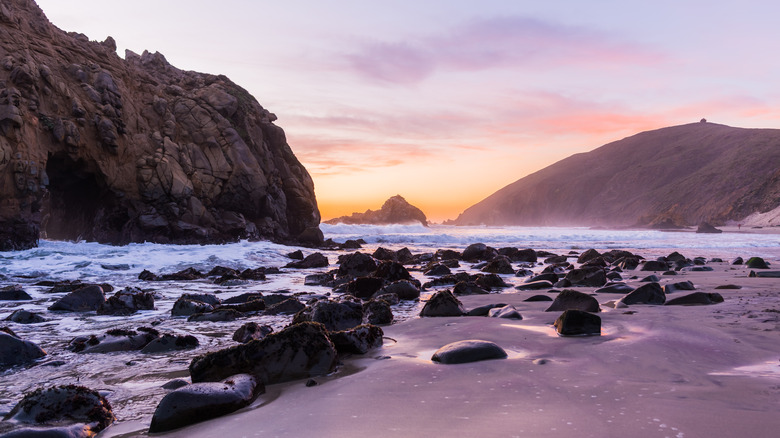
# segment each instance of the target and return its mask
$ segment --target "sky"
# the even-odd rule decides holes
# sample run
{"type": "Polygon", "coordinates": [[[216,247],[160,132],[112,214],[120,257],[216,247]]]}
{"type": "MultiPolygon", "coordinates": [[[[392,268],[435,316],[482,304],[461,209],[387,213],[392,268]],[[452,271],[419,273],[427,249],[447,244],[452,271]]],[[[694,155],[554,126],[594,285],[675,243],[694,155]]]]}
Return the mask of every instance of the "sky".
{"type": "Polygon", "coordinates": [[[601,0],[499,1],[421,0],[275,0],[36,0],[49,19],[63,30],[84,33],[93,41],[114,37],[121,57],[126,48],[136,53],[160,51],[177,68],[226,75],[254,95],[262,106],[276,114],[293,150],[314,179],[316,195],[323,219],[381,207],[385,199],[399,193],[435,222],[449,219],[508,184],[564,158],[643,131],[701,120],[741,127],[780,128],[780,25],[780,2],[771,1],[601,0]]]}

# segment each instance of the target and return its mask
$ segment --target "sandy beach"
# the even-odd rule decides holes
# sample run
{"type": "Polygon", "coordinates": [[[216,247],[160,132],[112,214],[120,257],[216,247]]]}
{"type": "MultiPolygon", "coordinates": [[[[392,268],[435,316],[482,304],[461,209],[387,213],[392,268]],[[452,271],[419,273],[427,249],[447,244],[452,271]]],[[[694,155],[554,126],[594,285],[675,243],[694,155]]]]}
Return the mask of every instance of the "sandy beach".
{"type": "MultiPolygon", "coordinates": [[[[551,325],[559,312],[544,312],[550,302],[523,302],[535,292],[523,292],[460,297],[466,308],[500,302],[514,305],[523,316],[522,321],[483,317],[414,318],[385,328],[385,345],[363,356],[351,356],[334,375],[317,378],[318,386],[306,387],[302,381],[273,385],[252,405],[234,414],[163,435],[173,437],[281,437],[448,436],[605,437],[640,436],[645,437],[774,436],[780,424],[780,313],[779,278],[748,278],[749,269],[713,262],[714,272],[685,272],[678,276],[662,277],[662,284],[690,279],[699,291],[721,293],[726,302],[708,306],[662,306],[636,305],[616,310],[603,305],[619,296],[600,294],[596,297],[602,305],[602,335],[593,337],[558,337],[551,325]],[[492,340],[510,353],[507,359],[452,365],[436,364],[429,359],[435,350],[448,343],[466,339],[492,340]],[[735,284],[743,288],[715,290],[715,286],[735,284]]],[[[121,436],[121,430],[133,424],[119,424],[106,431],[108,436],[121,436]]],[[[684,295],[686,291],[678,291],[668,297],[684,295]]],[[[590,288],[575,288],[586,293],[590,288]]]]}

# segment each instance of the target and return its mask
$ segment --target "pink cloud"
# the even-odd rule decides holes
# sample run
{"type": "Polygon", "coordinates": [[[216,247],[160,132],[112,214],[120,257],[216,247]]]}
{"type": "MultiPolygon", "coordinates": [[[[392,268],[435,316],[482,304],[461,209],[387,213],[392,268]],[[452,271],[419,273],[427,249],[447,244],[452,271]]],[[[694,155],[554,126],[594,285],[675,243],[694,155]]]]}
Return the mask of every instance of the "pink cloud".
{"type": "Polygon", "coordinates": [[[522,17],[500,17],[496,18],[475,20],[452,29],[445,34],[427,36],[415,40],[413,44],[409,42],[376,42],[364,45],[344,57],[349,68],[366,78],[386,83],[411,84],[420,82],[438,70],[461,71],[476,71],[497,68],[509,68],[529,66],[551,68],[562,65],[573,66],[597,66],[621,64],[642,65],[656,63],[663,59],[662,55],[638,44],[624,41],[605,33],[577,27],[564,26],[522,17]]]}

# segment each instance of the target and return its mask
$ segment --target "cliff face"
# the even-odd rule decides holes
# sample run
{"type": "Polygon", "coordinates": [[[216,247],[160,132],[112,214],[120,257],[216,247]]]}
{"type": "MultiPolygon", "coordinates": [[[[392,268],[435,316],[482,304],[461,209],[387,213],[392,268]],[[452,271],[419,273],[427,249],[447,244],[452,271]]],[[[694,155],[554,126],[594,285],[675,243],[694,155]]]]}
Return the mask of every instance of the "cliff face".
{"type": "Polygon", "coordinates": [[[574,155],[513,183],[464,211],[453,223],[461,225],[483,224],[492,225],[593,225],[614,226],[667,224],[672,225],[696,225],[703,221],[718,225],[730,220],[740,220],[753,213],[770,211],[780,204],[780,129],[743,129],[703,122],[648,131],[601,147],[590,152],[574,155]]]}
{"type": "Polygon", "coordinates": [[[325,221],[329,224],[370,224],[375,225],[398,224],[406,224],[420,222],[423,226],[428,226],[427,218],[423,212],[418,208],[410,204],[399,194],[388,199],[378,211],[371,210],[361,213],[354,213],[349,216],[344,216],[325,221]]]}
{"type": "Polygon", "coordinates": [[[180,243],[216,243],[244,238],[309,243],[320,240],[319,217],[312,180],[288,146],[283,130],[272,123],[277,118],[262,107],[251,95],[225,77],[180,70],[170,65],[160,53],[139,55],[128,51],[124,60],[116,55],[115,43],[110,37],[102,43],[90,42],[85,35],[63,32],[51,24],[32,0],[11,0],[0,3],[0,250],[29,248],[36,244],[39,234],[55,239],[82,239],[115,244],[146,241],[180,243]]]}

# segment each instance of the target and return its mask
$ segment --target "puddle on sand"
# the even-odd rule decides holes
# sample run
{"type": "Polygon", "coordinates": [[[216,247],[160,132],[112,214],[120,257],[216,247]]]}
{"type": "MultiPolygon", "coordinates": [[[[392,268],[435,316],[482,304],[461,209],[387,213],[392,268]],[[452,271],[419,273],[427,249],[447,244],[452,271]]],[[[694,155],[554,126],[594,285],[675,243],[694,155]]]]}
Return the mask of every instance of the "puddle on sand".
{"type": "Polygon", "coordinates": [[[780,362],[774,361],[768,361],[759,364],[737,367],[727,371],[713,372],[708,374],[719,376],[740,376],[759,377],[780,379],[780,362]]]}

